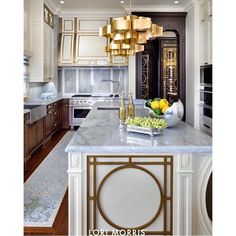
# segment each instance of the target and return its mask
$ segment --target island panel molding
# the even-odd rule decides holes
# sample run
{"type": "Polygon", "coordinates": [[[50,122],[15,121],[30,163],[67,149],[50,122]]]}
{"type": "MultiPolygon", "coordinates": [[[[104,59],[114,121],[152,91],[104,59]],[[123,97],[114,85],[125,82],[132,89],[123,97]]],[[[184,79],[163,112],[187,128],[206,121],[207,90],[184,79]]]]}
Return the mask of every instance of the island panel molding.
{"type": "Polygon", "coordinates": [[[81,207],[83,204],[83,179],[82,177],[84,172],[83,163],[83,155],[80,153],[69,153],[69,157],[68,182],[68,205],[69,209],[68,216],[69,225],[74,227],[69,227],[68,231],[68,235],[83,235],[83,219],[84,215],[83,208],[81,207]],[[76,201],[73,200],[76,199],[76,201]]]}
{"type": "Polygon", "coordinates": [[[93,155],[87,157],[87,236],[90,231],[96,230],[101,231],[105,227],[110,230],[107,234],[111,235],[113,230],[138,230],[145,229],[145,235],[151,235],[155,234],[172,235],[173,211],[173,156],[165,155],[117,155],[93,155]],[[148,193],[148,199],[159,199],[156,195],[160,194],[158,207],[150,206],[150,201],[145,200],[145,192],[148,193]],[[149,191],[143,191],[148,185],[148,180],[145,176],[149,177],[155,183],[149,191]],[[147,186],[143,185],[143,189],[139,189],[139,194],[135,191],[135,187],[139,187],[140,182],[145,182],[147,186]],[[135,217],[128,216],[134,212],[139,215],[139,219],[134,220],[135,217]],[[142,205],[136,203],[137,197],[141,201],[139,196],[143,196],[142,205]],[[121,183],[121,179],[127,177],[127,172],[129,172],[129,178],[121,183]],[[144,207],[143,214],[138,214],[140,208],[144,207]],[[143,216],[144,212],[149,209],[149,215],[143,216]],[[105,198],[104,192],[108,192],[109,199],[105,198]],[[156,194],[152,191],[157,189],[159,191],[156,194]],[[114,214],[113,207],[120,210],[117,210],[114,214]],[[116,219],[119,223],[113,221],[111,218],[116,219]],[[145,221],[141,224],[140,218],[145,221]],[[134,209],[130,212],[129,208],[134,209]],[[117,194],[111,195],[112,192],[117,194]],[[132,183],[132,175],[134,179],[132,183]],[[119,203],[119,208],[116,208],[119,203]]]}
{"type": "Polygon", "coordinates": [[[191,154],[184,154],[184,156],[183,154],[181,158],[180,169],[186,169],[190,167],[191,169],[191,154]]]}

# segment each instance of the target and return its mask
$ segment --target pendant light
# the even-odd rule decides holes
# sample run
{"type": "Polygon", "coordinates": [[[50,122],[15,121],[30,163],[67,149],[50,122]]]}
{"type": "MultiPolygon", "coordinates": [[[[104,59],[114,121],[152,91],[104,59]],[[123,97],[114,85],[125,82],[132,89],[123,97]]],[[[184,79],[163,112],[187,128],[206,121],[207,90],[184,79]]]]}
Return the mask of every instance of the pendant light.
{"type": "Polygon", "coordinates": [[[155,38],[163,34],[163,27],[157,25],[152,23],[151,18],[133,15],[131,13],[131,0],[130,1],[130,6],[129,15],[121,17],[112,19],[111,24],[99,28],[99,35],[108,38],[109,42],[105,49],[106,52],[113,56],[128,56],[133,55],[138,52],[144,51],[144,46],[147,42],[147,40],[155,38]]]}

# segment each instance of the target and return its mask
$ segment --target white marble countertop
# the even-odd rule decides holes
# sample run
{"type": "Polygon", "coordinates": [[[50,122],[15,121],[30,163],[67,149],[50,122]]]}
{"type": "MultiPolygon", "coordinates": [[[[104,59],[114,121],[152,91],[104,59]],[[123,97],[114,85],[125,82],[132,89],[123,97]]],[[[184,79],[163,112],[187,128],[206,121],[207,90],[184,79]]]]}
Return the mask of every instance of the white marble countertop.
{"type": "MultiPolygon", "coordinates": [[[[127,133],[124,129],[119,127],[118,110],[97,110],[97,106],[110,107],[117,106],[117,103],[107,102],[102,103],[98,103],[90,112],[66,148],[66,152],[78,152],[102,154],[107,153],[148,153],[152,154],[161,153],[212,153],[212,138],[209,136],[197,130],[183,122],[180,122],[177,126],[164,129],[163,134],[152,137],[143,134],[127,133]]],[[[143,105],[136,105],[136,112],[137,116],[144,116],[144,112],[143,105]]]]}
{"type": "Polygon", "coordinates": [[[30,109],[24,109],[24,114],[26,114],[30,112],[30,109]]]}
{"type": "Polygon", "coordinates": [[[52,103],[56,102],[62,99],[66,99],[71,97],[67,97],[58,95],[59,96],[55,96],[57,97],[51,99],[47,99],[35,98],[28,99],[28,101],[23,103],[26,105],[26,104],[31,105],[48,105],[52,103]]]}

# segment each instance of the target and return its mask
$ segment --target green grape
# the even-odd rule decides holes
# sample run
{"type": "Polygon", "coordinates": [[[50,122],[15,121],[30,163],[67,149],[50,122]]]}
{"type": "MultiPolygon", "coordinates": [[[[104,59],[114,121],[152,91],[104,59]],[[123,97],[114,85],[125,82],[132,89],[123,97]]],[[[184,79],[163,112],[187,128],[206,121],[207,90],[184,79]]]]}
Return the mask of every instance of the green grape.
{"type": "Polygon", "coordinates": [[[162,119],[157,118],[145,117],[135,117],[133,118],[129,118],[126,120],[126,124],[128,125],[137,126],[148,128],[164,128],[168,125],[167,124],[166,120],[161,118],[162,119]]]}

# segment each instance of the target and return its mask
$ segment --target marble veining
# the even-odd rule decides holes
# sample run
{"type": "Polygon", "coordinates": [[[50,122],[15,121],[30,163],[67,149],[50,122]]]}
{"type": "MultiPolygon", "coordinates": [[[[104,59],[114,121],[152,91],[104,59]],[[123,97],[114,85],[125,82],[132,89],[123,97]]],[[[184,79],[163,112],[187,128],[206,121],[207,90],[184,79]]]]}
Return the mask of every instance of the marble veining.
{"type": "MultiPolygon", "coordinates": [[[[103,102],[105,103],[98,102],[90,112],[87,117],[73,137],[66,149],[67,152],[103,153],[148,153],[152,154],[161,153],[212,153],[212,138],[209,136],[195,129],[184,122],[180,122],[177,126],[164,129],[163,133],[152,138],[148,135],[132,133],[127,133],[124,129],[119,127],[118,110],[100,110],[96,109],[99,107],[111,106],[111,102],[103,102]]],[[[145,116],[143,105],[136,105],[136,114],[139,116],[145,116]]],[[[117,106],[116,102],[113,106],[117,106]]]]}
{"type": "Polygon", "coordinates": [[[51,227],[55,219],[56,215],[64,196],[66,190],[68,185],[67,172],[68,164],[68,160],[67,153],[65,153],[65,148],[68,144],[72,137],[75,131],[68,131],[66,134],[54,148],[40,165],[24,184],[24,226],[29,227],[51,227]]]}

